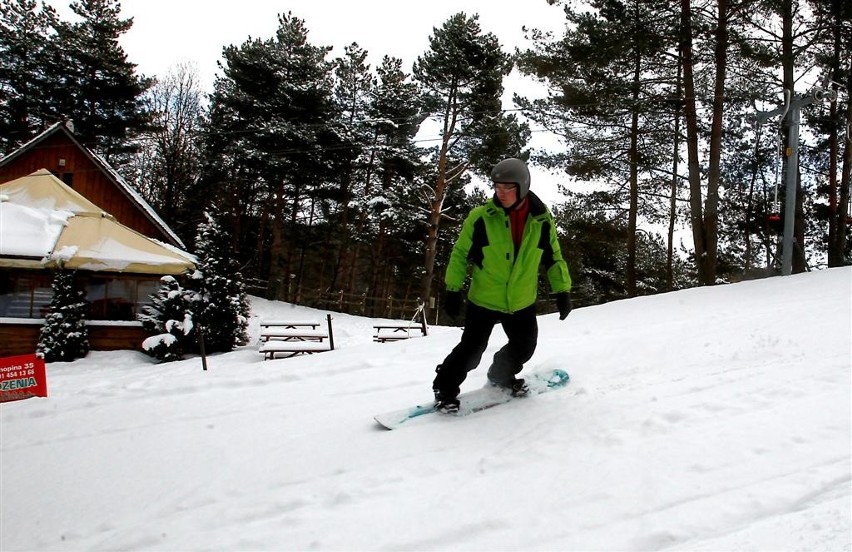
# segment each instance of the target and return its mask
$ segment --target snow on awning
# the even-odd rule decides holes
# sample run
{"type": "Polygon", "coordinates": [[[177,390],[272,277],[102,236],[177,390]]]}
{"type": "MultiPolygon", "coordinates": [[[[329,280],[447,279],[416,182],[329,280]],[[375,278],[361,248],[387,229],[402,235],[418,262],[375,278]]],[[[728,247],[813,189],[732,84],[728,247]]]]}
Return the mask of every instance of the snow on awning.
{"type": "Polygon", "coordinates": [[[54,210],[31,207],[12,203],[8,200],[8,196],[0,194],[0,256],[19,257],[28,257],[38,259],[42,259],[51,252],[68,219],[74,214],[70,211],[54,210]]]}
{"type": "Polygon", "coordinates": [[[69,219],[68,224],[60,236],[50,257],[50,264],[62,264],[65,268],[74,269],[155,274],[179,274],[194,269],[195,265],[188,255],[179,253],[117,222],[112,217],[88,214],[80,214],[69,219]]]}
{"type": "Polygon", "coordinates": [[[147,237],[116,221],[97,206],[66,185],[46,170],[42,169],[30,175],[0,185],[0,267],[43,268],[62,266],[72,269],[150,274],[180,274],[195,268],[195,258],[190,254],[147,237]]]}

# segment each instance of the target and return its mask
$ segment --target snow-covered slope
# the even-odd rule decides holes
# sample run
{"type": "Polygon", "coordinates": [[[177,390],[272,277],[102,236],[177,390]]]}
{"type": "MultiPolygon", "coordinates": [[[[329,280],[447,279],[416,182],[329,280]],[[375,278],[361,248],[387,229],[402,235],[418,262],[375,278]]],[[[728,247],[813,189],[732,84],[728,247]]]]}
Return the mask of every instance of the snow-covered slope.
{"type": "MultiPolygon", "coordinates": [[[[852,344],[852,269],[835,270],[647,297],[576,310],[562,323],[553,315],[540,317],[540,347],[526,371],[563,367],[573,378],[564,390],[518,401],[464,418],[434,417],[390,433],[375,426],[372,415],[429,399],[434,367],[456,343],[461,330],[436,326],[429,337],[384,345],[371,342],[372,320],[334,313],[336,352],[264,362],[255,345],[210,358],[205,373],[198,358],[159,366],[135,352],[95,352],[75,363],[48,365],[50,397],[0,405],[2,480],[0,484],[1,550],[799,550],[852,551],[852,429],[850,405],[852,344]]],[[[261,317],[321,319],[323,312],[254,299],[253,334],[261,317]]],[[[484,385],[484,367],[471,374],[462,390],[484,385]]],[[[498,328],[483,363],[505,339],[498,328]]]]}

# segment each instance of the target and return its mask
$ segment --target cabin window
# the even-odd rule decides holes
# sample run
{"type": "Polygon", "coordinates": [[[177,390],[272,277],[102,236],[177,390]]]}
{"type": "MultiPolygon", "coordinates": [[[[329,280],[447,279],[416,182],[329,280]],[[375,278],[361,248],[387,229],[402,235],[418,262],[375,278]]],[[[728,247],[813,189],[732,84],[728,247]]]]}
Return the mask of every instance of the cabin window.
{"type": "MultiPolygon", "coordinates": [[[[143,307],[151,303],[151,295],[156,293],[160,287],[159,277],[113,275],[109,276],[77,272],[77,286],[86,293],[85,299],[88,303],[87,320],[107,320],[136,321],[136,315],[142,312],[143,307]]],[[[21,318],[40,319],[45,317],[49,312],[52,295],[52,273],[47,271],[41,273],[0,270],[0,318],[21,318]]]]}
{"type": "Polygon", "coordinates": [[[44,318],[49,310],[49,306],[52,295],[52,279],[50,275],[44,274],[24,274],[2,271],[0,275],[0,317],[9,318],[44,318]]]}
{"type": "Polygon", "coordinates": [[[90,276],[85,285],[86,299],[89,303],[89,309],[88,318],[92,320],[136,320],[137,314],[141,313],[143,306],[151,303],[150,295],[156,292],[159,286],[159,279],[100,276],[90,276]]]}
{"type": "Polygon", "coordinates": [[[73,188],[73,173],[69,172],[64,172],[61,179],[68,186],[73,188]]]}

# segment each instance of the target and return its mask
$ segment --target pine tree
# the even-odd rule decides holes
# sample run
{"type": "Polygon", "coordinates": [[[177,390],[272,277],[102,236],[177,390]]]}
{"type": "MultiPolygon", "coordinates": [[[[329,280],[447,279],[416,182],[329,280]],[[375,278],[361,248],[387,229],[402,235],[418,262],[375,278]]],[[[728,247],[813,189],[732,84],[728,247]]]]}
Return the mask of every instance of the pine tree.
{"type": "Polygon", "coordinates": [[[203,323],[204,340],[206,352],[228,352],[248,341],[247,328],[250,308],[241,277],[230,246],[231,238],[218,221],[210,213],[204,212],[204,222],[200,225],[196,245],[196,252],[198,259],[198,270],[192,275],[191,282],[200,299],[198,323],[203,323]]]}
{"type": "Polygon", "coordinates": [[[421,286],[421,297],[425,299],[431,295],[439,233],[448,186],[454,186],[470,168],[486,175],[495,162],[504,157],[520,156],[529,136],[528,128],[518,122],[514,115],[503,115],[502,108],[503,79],[512,69],[511,57],[503,52],[496,36],[491,33],[483,33],[478,22],[478,15],[468,16],[461,11],[447,20],[441,28],[436,28],[429,40],[431,48],[416,60],[413,70],[414,76],[426,92],[426,111],[436,118],[441,128],[441,142],[437,149],[436,161],[437,165],[436,177],[429,198],[424,273],[421,286]]]}
{"type": "Polygon", "coordinates": [[[195,349],[196,336],[193,306],[195,294],[181,286],[175,277],[168,275],[161,278],[161,285],[157,292],[151,296],[152,303],[145,306],[137,318],[148,332],[154,334],[143,342],[142,347],[145,352],[163,362],[181,360],[185,354],[195,349]]]}
{"type": "Polygon", "coordinates": [[[74,121],[75,131],[82,142],[95,148],[113,167],[135,148],[128,139],[149,126],[149,115],[144,111],[143,94],[154,82],[150,79],[135,75],[135,64],[131,63],[119,43],[119,37],[132,27],[133,19],[120,19],[120,3],[116,0],[74,0],[70,6],[72,11],[81,18],[79,22],[59,25],[60,46],[65,59],[64,85],[67,91],[61,111],[65,117],[74,121]]]}
{"type": "Polygon", "coordinates": [[[223,77],[216,80],[211,98],[211,123],[207,130],[209,149],[209,170],[216,173],[214,185],[228,182],[230,199],[236,198],[241,204],[227,206],[229,211],[238,213],[261,208],[258,218],[263,222],[257,234],[257,256],[269,255],[256,264],[268,266],[268,297],[286,299],[288,275],[298,273],[296,253],[303,244],[298,217],[307,212],[328,179],[328,167],[333,166],[342,141],[330,128],[337,114],[332,99],[332,66],[325,58],[331,48],[311,45],[304,21],[289,14],[279,16],[279,27],[274,38],[266,40],[250,39],[238,47],[230,45],[223,50],[223,77]],[[244,186],[252,203],[244,205],[244,186]]]}
{"type": "Polygon", "coordinates": [[[51,100],[55,95],[57,87],[49,72],[51,53],[55,39],[54,28],[59,20],[54,9],[43,3],[38,10],[36,0],[0,0],[0,155],[11,151],[53,122],[50,107],[51,100]]]}
{"type": "Polygon", "coordinates": [[[62,361],[67,362],[86,356],[89,350],[88,331],[85,323],[86,303],[83,297],[84,293],[75,287],[75,273],[59,269],[55,272],[52,287],[53,296],[50,305],[50,311],[42,328],[37,348],[37,352],[43,355],[46,362],[62,361]]]}
{"type": "Polygon", "coordinates": [[[363,206],[356,231],[358,239],[353,257],[353,263],[359,258],[362,249],[369,252],[370,261],[369,274],[365,277],[369,295],[373,297],[397,296],[401,291],[392,286],[409,283],[412,275],[421,269],[422,258],[419,244],[422,240],[422,233],[419,228],[422,217],[417,208],[420,202],[415,192],[419,184],[417,177],[423,168],[424,150],[415,146],[414,140],[425,117],[420,89],[402,69],[402,60],[385,56],[377,71],[377,82],[372,91],[367,110],[373,137],[369,164],[362,196],[363,206]],[[392,282],[387,276],[389,272],[406,276],[392,282]]]}
{"type": "Polygon", "coordinates": [[[365,178],[369,173],[371,154],[368,114],[369,102],[375,81],[366,62],[367,52],[354,43],[345,47],[345,55],[335,61],[335,84],[333,98],[339,113],[337,133],[342,141],[341,148],[335,156],[337,160],[339,187],[334,196],[339,202],[331,216],[328,225],[337,249],[330,286],[334,289],[345,289],[351,293],[354,282],[354,274],[347,275],[347,271],[352,268],[352,260],[355,250],[352,241],[352,221],[356,219],[357,210],[362,207],[361,200],[364,196],[365,178]]]}
{"type": "Polygon", "coordinates": [[[567,136],[567,149],[544,157],[545,164],[581,178],[606,184],[613,192],[606,195],[613,203],[611,210],[626,213],[627,223],[624,227],[627,261],[624,265],[623,284],[631,296],[638,293],[637,255],[639,222],[659,215],[663,208],[656,196],[664,197],[662,187],[669,186],[672,149],[669,145],[674,137],[673,122],[677,116],[672,106],[677,82],[677,58],[666,54],[675,46],[674,35],[677,20],[664,4],[607,0],[594,0],[583,7],[565,6],[566,30],[562,39],[553,40],[547,35],[536,33],[536,48],[522,53],[518,61],[521,71],[543,80],[551,91],[547,97],[535,100],[517,99],[519,105],[536,121],[567,136]]]}

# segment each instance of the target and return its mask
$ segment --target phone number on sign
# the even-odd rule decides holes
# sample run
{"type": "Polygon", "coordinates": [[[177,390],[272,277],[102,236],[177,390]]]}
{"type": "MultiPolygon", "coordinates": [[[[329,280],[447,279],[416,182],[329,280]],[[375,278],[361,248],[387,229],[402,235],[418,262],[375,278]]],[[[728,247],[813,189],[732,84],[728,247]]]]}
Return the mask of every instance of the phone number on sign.
{"type": "Polygon", "coordinates": [[[36,375],[35,374],[35,367],[34,363],[25,363],[21,365],[4,366],[0,367],[0,379],[16,378],[36,375]]]}

